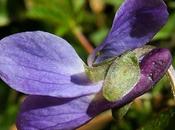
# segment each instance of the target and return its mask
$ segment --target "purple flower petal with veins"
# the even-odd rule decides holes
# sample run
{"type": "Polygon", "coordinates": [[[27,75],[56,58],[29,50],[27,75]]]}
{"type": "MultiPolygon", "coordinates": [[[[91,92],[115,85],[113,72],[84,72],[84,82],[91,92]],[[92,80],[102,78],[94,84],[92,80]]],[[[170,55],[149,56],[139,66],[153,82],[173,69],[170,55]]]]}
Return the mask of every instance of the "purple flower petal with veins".
{"type": "Polygon", "coordinates": [[[21,108],[20,114],[19,114],[17,122],[17,126],[19,130],[36,130],[40,129],[49,130],[71,130],[76,128],[87,122],[100,113],[108,109],[115,107],[119,108],[135,99],[137,97],[141,95],[150,90],[153,85],[162,77],[170,65],[172,60],[170,52],[166,49],[156,49],[145,56],[140,65],[141,69],[141,79],[136,85],[130,93],[129,93],[120,100],[113,103],[108,101],[104,98],[100,92],[95,95],[91,94],[92,95],[75,98],[69,99],[61,99],[52,97],[36,96],[29,96],[24,102],[21,108]]]}
{"type": "Polygon", "coordinates": [[[125,0],[125,1],[121,6],[115,16],[112,27],[109,33],[103,43],[95,49],[95,50],[90,56],[88,60],[88,64],[91,66],[94,62],[98,63],[108,58],[110,58],[114,56],[117,56],[129,50],[133,50],[134,49],[142,46],[151,40],[153,37],[160,29],[166,22],[168,18],[168,15],[167,8],[163,0],[125,0]]]}
{"type": "Polygon", "coordinates": [[[15,34],[5,38],[0,41],[0,72],[1,78],[13,88],[18,91],[25,93],[25,94],[40,95],[68,98],[69,97],[75,97],[89,94],[98,92],[101,88],[101,83],[97,83],[93,84],[89,81],[84,72],[84,64],[75,51],[65,40],[54,35],[45,32],[38,31],[34,32],[27,32],[15,34]]]}
{"type": "MultiPolygon", "coordinates": [[[[100,113],[108,109],[114,108],[119,108],[132,101],[139,96],[150,90],[155,83],[164,75],[171,63],[172,59],[170,52],[166,49],[154,49],[145,56],[143,58],[140,63],[141,73],[140,79],[133,89],[119,100],[112,102],[107,101],[103,96],[101,90],[103,81],[95,83],[89,80],[89,79],[85,72],[84,64],[75,51],[65,40],[52,34],[40,31],[34,32],[27,32],[15,34],[7,37],[0,40],[0,78],[12,88],[18,91],[29,95],[23,103],[17,119],[17,128],[20,130],[72,130],[82,125],[90,120],[100,113]]],[[[87,61],[90,67],[92,64],[101,62],[109,58],[120,55],[125,52],[142,46],[151,40],[153,36],[157,33],[167,20],[168,15],[166,6],[163,0],[125,0],[115,17],[111,30],[102,44],[96,48],[87,61]]]]}

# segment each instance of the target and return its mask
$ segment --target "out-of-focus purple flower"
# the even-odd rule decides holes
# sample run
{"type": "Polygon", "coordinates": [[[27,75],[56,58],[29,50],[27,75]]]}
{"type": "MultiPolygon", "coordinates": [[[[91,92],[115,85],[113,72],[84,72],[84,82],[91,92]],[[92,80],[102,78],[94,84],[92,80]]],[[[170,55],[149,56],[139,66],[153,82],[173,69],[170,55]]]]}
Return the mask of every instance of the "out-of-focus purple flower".
{"type": "MultiPolygon", "coordinates": [[[[120,99],[114,102],[110,102],[105,99],[101,93],[103,81],[100,81],[95,83],[89,80],[88,76],[86,75],[83,61],[79,57],[71,46],[63,39],[51,34],[45,32],[38,31],[34,32],[27,32],[15,34],[7,37],[0,41],[0,75],[1,79],[14,89],[29,95],[23,103],[17,119],[17,128],[20,130],[70,130],[78,127],[87,122],[100,113],[108,109],[116,107],[119,108],[135,99],[137,97],[143,94],[152,88],[153,85],[164,75],[171,63],[172,58],[170,52],[166,49],[154,49],[145,56],[143,58],[140,63],[141,75],[140,79],[133,89],[120,99]]],[[[152,39],[153,36],[157,33],[167,20],[168,14],[166,6],[162,0],[126,0],[121,6],[115,17],[111,30],[104,41],[90,56],[88,60],[89,66],[93,66],[93,64],[99,63],[109,58],[121,55],[123,53],[136,48],[141,47],[152,39]]]]}

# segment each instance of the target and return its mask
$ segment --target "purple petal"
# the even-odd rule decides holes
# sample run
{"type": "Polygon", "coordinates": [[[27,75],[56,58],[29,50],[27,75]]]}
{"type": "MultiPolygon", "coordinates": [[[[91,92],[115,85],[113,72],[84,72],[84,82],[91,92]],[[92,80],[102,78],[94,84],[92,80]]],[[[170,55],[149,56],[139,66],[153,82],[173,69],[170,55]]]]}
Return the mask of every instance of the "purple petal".
{"type": "Polygon", "coordinates": [[[88,115],[87,112],[91,99],[91,97],[90,96],[86,96],[72,99],[61,99],[52,97],[36,96],[29,96],[24,102],[21,108],[20,114],[19,115],[17,119],[17,126],[18,130],[40,130],[38,129],[47,130],[72,130],[79,126],[83,124],[92,118],[91,115],[88,115]]]}
{"type": "Polygon", "coordinates": [[[21,107],[20,113],[18,114],[17,121],[17,126],[18,130],[41,130],[39,129],[46,130],[74,130],[74,129],[79,127],[86,123],[99,114],[104,111],[111,108],[111,103],[107,102],[108,103],[107,105],[105,100],[105,102],[98,99],[98,94],[96,95],[91,94],[91,95],[79,97],[77,98],[70,98],[68,99],[64,98],[60,98],[41,96],[28,96],[23,103],[21,107]]]}
{"type": "Polygon", "coordinates": [[[171,63],[171,55],[167,49],[155,49],[148,54],[148,55],[144,57],[141,63],[142,76],[140,80],[131,92],[124,97],[120,100],[116,102],[109,102],[103,98],[101,92],[95,95],[84,96],[76,98],[70,99],[64,99],[51,97],[37,96],[29,96],[24,102],[18,117],[17,124],[17,128],[20,130],[36,130],[40,129],[49,130],[71,130],[76,128],[82,125],[90,120],[100,113],[104,111],[113,107],[121,107],[127,103],[131,102],[133,100],[137,97],[141,95],[151,89],[154,84],[164,75],[171,63]]]}
{"type": "Polygon", "coordinates": [[[88,60],[88,64],[90,65],[94,62],[97,63],[114,56],[117,56],[129,50],[131,50],[142,46],[151,40],[156,33],[160,30],[162,26],[166,23],[168,16],[167,8],[163,0],[125,0],[125,1],[121,6],[114,19],[113,24],[111,30],[102,44],[98,47],[95,50],[88,60]]]}
{"type": "Polygon", "coordinates": [[[65,40],[54,35],[45,32],[38,31],[34,32],[28,32],[20,33],[9,36],[5,38],[0,41],[0,77],[10,86],[18,91],[28,94],[39,95],[46,95],[60,97],[73,97],[90,94],[91,93],[95,93],[100,90],[101,86],[100,84],[92,84],[88,79],[84,73],[84,64],[75,51],[65,40]]]}

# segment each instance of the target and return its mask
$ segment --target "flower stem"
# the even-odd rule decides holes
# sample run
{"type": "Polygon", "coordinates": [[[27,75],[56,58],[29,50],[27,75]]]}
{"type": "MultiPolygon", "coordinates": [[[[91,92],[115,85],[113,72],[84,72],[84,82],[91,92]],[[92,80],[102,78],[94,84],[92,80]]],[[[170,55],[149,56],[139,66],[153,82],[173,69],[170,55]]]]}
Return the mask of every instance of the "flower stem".
{"type": "Polygon", "coordinates": [[[175,72],[173,66],[171,65],[167,72],[167,74],[170,80],[171,88],[173,93],[174,99],[175,97],[175,72]]]}
{"type": "Polygon", "coordinates": [[[69,20],[69,26],[73,34],[78,40],[82,46],[86,51],[88,54],[92,53],[94,49],[90,42],[88,40],[84,35],[81,30],[80,26],[76,23],[77,22],[73,20],[69,20]]]}
{"type": "Polygon", "coordinates": [[[74,35],[75,35],[75,36],[79,41],[82,46],[87,52],[88,54],[92,53],[94,49],[90,42],[88,40],[84,35],[81,30],[82,29],[80,29],[77,27],[72,30],[74,35]]]}

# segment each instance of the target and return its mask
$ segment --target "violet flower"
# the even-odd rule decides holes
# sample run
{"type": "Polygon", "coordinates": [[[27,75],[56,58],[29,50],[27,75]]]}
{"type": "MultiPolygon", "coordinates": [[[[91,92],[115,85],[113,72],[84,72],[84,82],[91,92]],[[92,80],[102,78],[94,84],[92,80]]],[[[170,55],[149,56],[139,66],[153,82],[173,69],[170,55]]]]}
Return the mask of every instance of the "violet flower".
{"type": "MultiPolygon", "coordinates": [[[[17,128],[20,130],[72,130],[82,125],[90,120],[100,113],[108,109],[114,108],[119,108],[132,101],[137,97],[143,94],[152,88],[152,87],[165,73],[169,67],[172,59],[170,52],[166,49],[154,49],[140,59],[141,76],[135,87],[119,100],[112,102],[106,100],[101,93],[101,90],[103,86],[103,80],[96,82],[91,82],[85,72],[84,64],[75,51],[65,40],[47,32],[37,31],[35,32],[25,32],[12,35],[5,38],[0,41],[0,75],[1,79],[14,89],[25,94],[29,95],[23,103],[17,119],[17,128]]],[[[125,52],[130,51],[143,46],[152,39],[152,38],[166,22],[168,17],[168,13],[165,3],[161,0],[125,0],[116,15],[111,29],[103,43],[98,47],[95,50],[88,59],[89,66],[102,62],[107,59],[122,55],[125,52]]]]}

